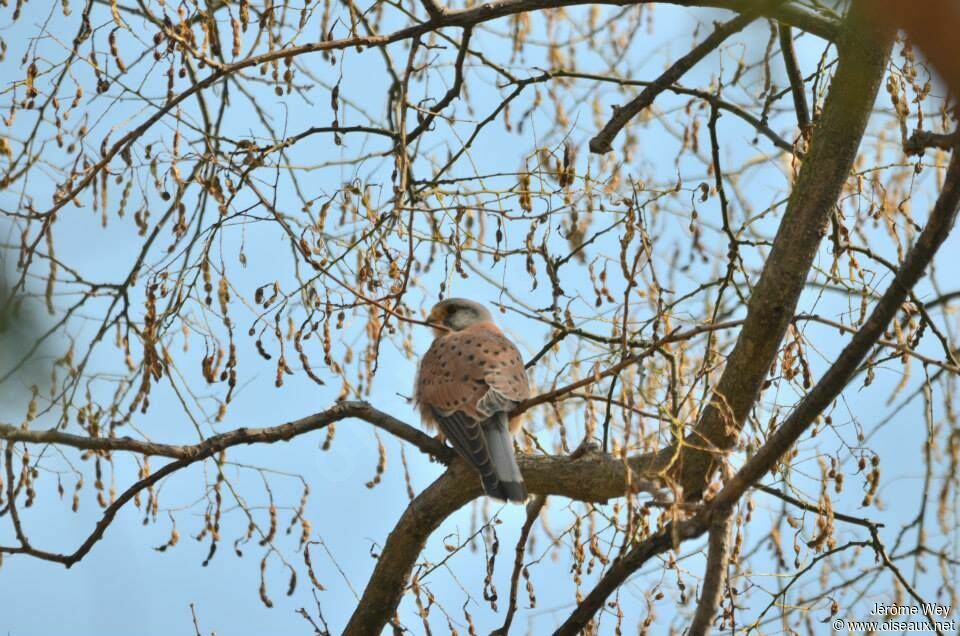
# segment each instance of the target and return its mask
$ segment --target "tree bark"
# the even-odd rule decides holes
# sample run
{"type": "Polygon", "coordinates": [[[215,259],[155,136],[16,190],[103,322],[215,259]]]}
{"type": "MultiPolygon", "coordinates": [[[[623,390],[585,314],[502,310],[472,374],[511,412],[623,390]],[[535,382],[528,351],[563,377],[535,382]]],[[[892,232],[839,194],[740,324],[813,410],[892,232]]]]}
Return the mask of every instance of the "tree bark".
{"type": "Polygon", "coordinates": [[[888,62],[891,40],[889,32],[879,30],[855,12],[848,17],[837,42],[840,58],[821,117],[813,126],[812,141],[760,277],[754,286],[740,334],[710,399],[693,431],[682,441],[664,450],[659,457],[661,467],[668,470],[683,488],[685,499],[698,500],[721,457],[735,445],[750,410],[758,400],[761,389],[795,311],[831,215],[852,168],[888,62]]]}

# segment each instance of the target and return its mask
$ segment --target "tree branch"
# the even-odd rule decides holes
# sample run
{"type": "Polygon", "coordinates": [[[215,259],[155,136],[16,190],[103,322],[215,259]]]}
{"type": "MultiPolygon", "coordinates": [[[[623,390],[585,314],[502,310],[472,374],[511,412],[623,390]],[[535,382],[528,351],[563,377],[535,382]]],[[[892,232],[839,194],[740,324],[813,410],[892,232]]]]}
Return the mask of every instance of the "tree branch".
{"type": "Polygon", "coordinates": [[[850,15],[839,41],[840,59],[822,115],[813,131],[811,144],[759,280],[754,285],[741,331],[710,401],[693,431],[684,439],[662,452],[661,460],[666,464],[680,456],[674,472],[688,500],[698,498],[714,470],[716,450],[722,452],[734,446],[748,413],[758,398],[764,381],[793,315],[824,233],[825,226],[849,175],[887,64],[891,38],[866,27],[858,15],[850,15]]]}
{"type": "MultiPolygon", "coordinates": [[[[794,146],[779,135],[765,123],[743,108],[731,102],[722,99],[715,94],[707,91],[689,88],[675,84],[671,84],[664,89],[676,94],[695,97],[705,101],[714,107],[731,113],[745,122],[752,127],[759,133],[765,136],[778,148],[786,152],[796,152],[794,146]]],[[[565,78],[591,80],[599,82],[612,83],[624,86],[634,86],[649,87],[654,83],[650,81],[625,79],[589,73],[565,70],[552,70],[543,72],[540,76],[533,78],[534,81],[543,82],[556,78],[565,78]]],[[[518,80],[521,82],[530,80],[518,80]]]]}
{"type": "Polygon", "coordinates": [[[791,28],[787,25],[781,23],[777,26],[783,58],[790,85],[799,128],[801,133],[805,132],[810,122],[810,117],[806,99],[803,78],[796,56],[791,28]]]}
{"type": "Polygon", "coordinates": [[[490,636],[507,636],[517,608],[517,600],[520,574],[523,568],[523,558],[530,532],[547,500],[547,496],[535,496],[527,505],[525,521],[521,529],[515,550],[514,566],[511,577],[511,582],[507,613],[502,626],[492,632],[490,636]]]}
{"type": "Polygon", "coordinates": [[[729,536],[732,523],[732,513],[728,510],[715,512],[710,523],[708,551],[704,580],[699,601],[687,636],[704,636],[710,632],[711,624],[722,599],[723,587],[726,581],[730,547],[729,536]]]}
{"type": "Polygon", "coordinates": [[[770,470],[784,453],[794,444],[814,420],[841,392],[899,310],[911,289],[920,278],[953,227],[960,204],[960,153],[953,152],[943,187],[926,226],[909,252],[890,285],[873,309],[869,317],[818,382],[804,397],[789,416],[716,496],[717,505],[732,505],[745,490],[770,470]]]}
{"type": "MultiPolygon", "coordinates": [[[[798,508],[811,512],[820,513],[822,509],[818,506],[798,499],[776,489],[762,484],[753,485],[755,489],[777,498],[798,508]]],[[[885,526],[885,524],[867,519],[833,511],[832,516],[836,520],[868,528],[880,528],[885,526]]]]}
{"type": "Polygon", "coordinates": [[[395,612],[406,589],[412,569],[428,538],[445,519],[471,500],[482,494],[479,481],[463,461],[457,459],[439,478],[412,501],[388,537],[370,579],[356,608],[342,633],[346,636],[365,636],[369,634],[380,634],[395,612]]]}
{"type": "Polygon", "coordinates": [[[453,457],[452,451],[438,440],[364,402],[349,401],[339,403],[326,410],[288,423],[266,428],[241,428],[211,437],[195,445],[172,445],[134,439],[129,437],[91,437],[65,433],[55,429],[31,430],[0,424],[0,438],[12,442],[22,442],[40,444],[52,444],[102,452],[121,451],[135,452],[147,456],[158,456],[195,461],[209,457],[232,446],[287,441],[303,434],[323,429],[329,425],[344,419],[355,418],[363,420],[415,446],[425,453],[446,463],[453,457]]]}
{"type": "MultiPolygon", "coordinates": [[[[469,502],[483,494],[478,478],[458,457],[451,464],[447,471],[412,501],[389,536],[359,603],[343,633],[347,635],[380,633],[395,612],[415,563],[427,540],[444,519],[469,502]]],[[[529,493],[540,496],[557,495],[580,501],[602,502],[634,492],[656,490],[655,484],[640,477],[647,471],[652,455],[637,455],[627,461],[590,450],[568,456],[517,457],[529,493]]]]}
{"type": "Polygon", "coordinates": [[[612,141],[632,118],[651,105],[657,96],[669,87],[707,55],[713,51],[728,37],[740,31],[752,22],[757,17],[754,13],[748,12],[737,16],[731,20],[718,26],[711,35],[678,60],[652,83],[643,89],[640,94],[624,106],[613,106],[613,115],[604,127],[589,142],[590,152],[597,154],[604,154],[612,151],[612,141]]]}
{"type": "MultiPolygon", "coordinates": [[[[953,153],[944,185],[927,225],[869,318],[818,383],[767,441],[726,484],[704,509],[693,518],[677,523],[671,522],[660,532],[632,548],[606,571],[596,586],[555,634],[577,634],[603,605],[609,595],[650,558],[676,546],[669,539],[674,534],[679,541],[700,536],[710,527],[711,515],[732,509],[746,490],[770,470],[784,453],[789,450],[816,417],[845,387],[847,382],[896,313],[912,286],[917,282],[948,234],[956,218],[960,201],[960,153],[953,153]]],[[[872,535],[878,531],[876,525],[867,525],[872,535]]],[[[855,518],[846,518],[852,522],[864,522],[855,518]]]]}
{"type": "Polygon", "coordinates": [[[453,457],[453,451],[437,440],[363,402],[343,402],[324,411],[293,422],[267,428],[242,428],[212,437],[195,445],[167,445],[127,438],[93,438],[64,433],[56,430],[32,431],[5,425],[0,426],[0,438],[9,442],[5,453],[8,478],[8,505],[20,547],[0,546],[0,553],[24,554],[44,560],[60,563],[68,568],[83,558],[102,537],[118,511],[139,492],[153,485],[163,478],[194,463],[204,460],[230,447],[245,444],[286,441],[303,434],[321,429],[340,420],[352,417],[362,419],[415,445],[422,451],[446,463],[453,457]],[[107,509],[88,538],[72,554],[61,554],[34,548],[29,542],[23,529],[16,509],[12,475],[12,446],[15,442],[36,443],[48,443],[101,452],[120,451],[136,452],[146,456],[163,456],[177,459],[156,472],[135,483],[120,495],[107,509]]]}
{"type": "Polygon", "coordinates": [[[936,133],[919,129],[914,131],[910,137],[904,145],[904,152],[909,155],[922,155],[927,148],[936,148],[944,150],[949,150],[960,146],[960,129],[948,134],[944,133],[936,133]]]}

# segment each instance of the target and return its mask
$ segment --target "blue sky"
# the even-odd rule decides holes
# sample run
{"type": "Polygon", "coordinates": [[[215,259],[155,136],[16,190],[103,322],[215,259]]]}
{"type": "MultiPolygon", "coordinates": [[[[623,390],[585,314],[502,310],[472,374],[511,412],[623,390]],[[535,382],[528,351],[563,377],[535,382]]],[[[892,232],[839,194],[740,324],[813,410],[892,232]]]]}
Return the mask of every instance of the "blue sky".
{"type": "MultiPolygon", "coordinates": [[[[317,597],[334,634],[344,625],[372,569],[376,554],[407,502],[397,441],[382,433],[389,463],[383,482],[371,490],[363,485],[375,475],[377,437],[370,425],[349,420],[338,425],[332,450],[322,452],[323,432],[285,443],[231,449],[225,476],[263,523],[269,501],[262,474],[245,466],[267,467],[267,484],[279,509],[281,535],[264,571],[273,608],[265,608],[258,595],[263,548],[250,540],[236,556],[232,544],[246,533],[246,520],[238,509],[226,507],[219,552],[204,568],[209,542],[193,540],[203,524],[203,483],[215,475],[212,465],[194,466],[163,482],[159,518],[144,526],[142,510],[126,506],[92,552],[72,569],[21,557],[5,557],[1,569],[0,633],[15,635],[192,633],[191,602],[204,634],[311,633],[296,609],[316,610],[298,547],[299,529],[282,536],[304,488],[301,474],[313,491],[305,513],[313,528],[312,559],[324,591],[317,597]],[[175,517],[181,543],[164,553],[151,549],[167,542],[175,517]],[[295,594],[286,597],[289,573],[281,558],[296,566],[299,578],[295,594]]],[[[460,551],[429,577],[428,585],[463,634],[463,603],[484,634],[502,622],[515,542],[523,517],[522,509],[481,501],[454,514],[431,538],[422,558],[437,564],[447,553],[444,545],[458,543],[477,530],[477,519],[496,514],[500,551],[494,579],[501,597],[497,614],[482,599],[484,549],[460,551]]],[[[701,164],[687,157],[676,163],[677,132],[662,125],[679,122],[688,99],[666,95],[656,103],[665,118],[631,126],[641,149],[623,172],[662,189],[682,174],[685,190],[665,198],[650,220],[660,254],[690,249],[689,212],[697,182],[709,180],[701,164]]],[[[283,423],[329,407],[340,392],[336,380],[320,388],[300,372],[275,389],[273,364],[260,361],[246,332],[253,313],[235,302],[241,378],[225,422],[199,421],[203,433],[283,423]]],[[[899,524],[915,515],[924,425],[922,401],[915,401],[869,442],[883,457],[882,509],[860,510],[861,482],[853,477],[835,507],[886,522],[883,538],[890,543],[899,524]]],[[[92,279],[114,281],[125,276],[140,247],[131,211],[103,228],[90,208],[66,207],[56,226],[57,256],[92,279]]],[[[834,412],[835,427],[802,444],[795,481],[816,499],[817,448],[856,465],[856,427],[870,428],[888,408],[883,402],[902,377],[900,363],[888,363],[868,389],[855,380],[834,412]]],[[[212,253],[228,267],[232,285],[250,297],[256,287],[278,279],[289,292],[293,278],[288,239],[274,222],[252,222],[225,226],[212,253]],[[238,266],[241,247],[248,266],[238,266]]],[[[688,47],[694,27],[702,34],[723,12],[658,7],[652,14],[652,32],[635,38],[616,68],[626,76],[650,80],[688,47]]],[[[21,513],[34,545],[54,551],[72,551],[100,518],[86,465],[86,485],[77,515],[56,497],[56,474],[40,474],[37,505],[21,513]]],[[[574,607],[568,549],[549,551],[541,533],[527,559],[542,561],[530,569],[539,605],[530,611],[523,602],[515,624],[517,633],[545,634],[574,607]]],[[[502,280],[530,306],[549,305],[549,286],[541,270],[538,290],[528,291],[521,260],[506,260],[486,271],[493,284],[475,273],[463,280],[453,272],[449,254],[441,254],[449,268],[436,267],[422,278],[408,301],[429,306],[444,278],[452,294],[494,303],[502,280]]],[[[545,104],[519,135],[495,124],[472,146],[470,156],[455,167],[454,175],[517,170],[532,147],[555,147],[562,141],[556,132],[547,133],[553,112],[545,104]]],[[[342,75],[341,95],[380,117],[387,85],[379,53],[350,51],[336,68],[311,57],[311,69],[330,84],[342,75]]],[[[370,401],[378,408],[415,425],[419,420],[408,401],[416,363],[392,340],[384,345],[370,401]]],[[[643,595],[658,584],[666,594],[653,610],[658,630],[672,622],[679,599],[675,575],[655,560],[620,591],[627,626],[648,615],[643,595]]],[[[196,442],[197,433],[170,384],[155,387],[149,412],[133,424],[152,439],[172,443],[196,442]]],[[[274,97],[271,89],[257,88],[258,103],[289,133],[328,123],[332,115],[324,90],[314,102],[274,97]]],[[[769,36],[765,25],[754,25],[719,57],[713,56],[683,80],[686,86],[705,86],[722,71],[729,78],[742,51],[747,60],[758,60],[769,36]]],[[[424,141],[423,157],[462,136],[502,98],[489,71],[477,70],[470,90],[474,114],[424,141]]],[[[304,182],[317,197],[353,180],[388,183],[389,160],[303,171],[304,182]]],[[[220,392],[197,380],[204,341],[193,335],[189,352],[180,354],[176,382],[182,396],[195,393],[194,416],[212,415],[220,392]]],[[[785,165],[767,158],[740,180],[754,213],[785,197],[785,165]]],[[[720,125],[725,163],[773,153],[773,147],[728,113],[720,125]]],[[[19,60],[46,15],[34,1],[17,24],[0,31],[10,50],[0,69],[4,77],[20,76],[19,60]]],[[[98,140],[111,128],[135,125],[152,112],[134,101],[91,103],[91,134],[98,140]]],[[[355,156],[364,141],[351,135],[338,148],[320,135],[298,145],[290,160],[305,165],[355,156]]],[[[528,357],[538,350],[548,335],[542,325],[512,312],[497,317],[528,357]]],[[[816,379],[845,341],[833,330],[811,324],[803,329],[814,344],[813,374],[816,379]]],[[[107,343],[96,350],[88,368],[104,375],[91,388],[99,400],[123,365],[122,356],[107,343]]],[[[234,137],[263,135],[253,109],[233,90],[227,132],[234,137]]],[[[582,140],[594,131],[590,84],[576,84],[588,99],[567,101],[571,135],[582,140]]],[[[46,207],[52,178],[30,181],[25,191],[0,191],[0,209],[18,209],[25,194],[46,207]]],[[[409,447],[405,450],[415,491],[423,489],[440,473],[440,467],[409,447]]],[[[32,377],[5,392],[0,421],[20,423],[32,377]]],[[[780,509],[777,501],[756,495],[759,519],[747,527],[745,546],[761,545],[771,529],[763,514],[780,509]]],[[[847,301],[811,290],[802,298],[801,307],[832,318],[848,310],[847,301]]],[[[689,603],[702,565],[701,542],[690,542],[680,552],[689,603]]],[[[68,334],[79,342],[90,338],[105,304],[98,300],[87,306],[68,334]]],[[[475,38],[478,47],[498,59],[509,58],[495,34],[510,27],[501,19],[475,38]]],[[[121,492],[137,474],[134,459],[118,454],[108,476],[121,492]]],[[[552,500],[545,520],[555,533],[573,522],[567,500],[552,500]]],[[[752,574],[774,590],[779,583],[768,551],[751,560],[752,574]]],[[[822,43],[806,36],[797,43],[804,72],[811,72],[822,52],[822,43]]],[[[921,175],[911,213],[922,225],[934,170],[921,175]]],[[[959,243],[952,237],[936,266],[948,292],[959,243]]],[[[512,69],[523,78],[547,66],[544,49],[535,48],[512,69]]],[[[61,470],[68,494],[76,479],[53,449],[34,449],[53,470],[61,470]]],[[[583,43],[575,50],[580,70],[603,70],[604,58],[583,43]]],[[[696,285],[716,264],[694,264],[687,280],[677,277],[676,295],[696,285]]],[[[889,260],[897,254],[883,226],[863,228],[889,260]]],[[[715,196],[697,207],[704,228],[720,225],[715,196]]],[[[409,595],[400,606],[401,621],[415,633],[423,631],[409,595]]],[[[176,262],[161,253],[171,236],[165,231],[144,272],[176,262]]],[[[301,206],[289,188],[279,188],[277,206],[295,216],[301,206]]],[[[851,618],[864,617],[875,598],[868,594],[843,610],[851,618]]],[[[75,29],[77,6],[71,20],[54,19],[50,33],[63,39],[75,29]]],[[[774,128],[791,137],[791,113],[776,109],[770,119],[774,128]]],[[[624,99],[614,88],[599,87],[601,112],[624,99]]],[[[937,572],[917,578],[931,599],[947,599],[937,591],[937,572]]],[[[612,234],[590,250],[591,256],[614,255],[618,243],[612,234]]],[[[584,149],[578,158],[578,174],[604,170],[584,149]]],[[[368,124],[358,108],[345,106],[340,125],[368,124]]],[[[796,389],[785,386],[782,393],[763,397],[786,408],[796,399],[796,389]]],[[[563,284],[591,299],[585,272],[563,284]]],[[[361,337],[364,321],[349,316],[345,341],[361,337]]],[[[421,329],[413,329],[413,350],[425,351],[431,337],[421,329]]],[[[28,112],[21,112],[10,136],[18,138],[32,122],[28,112]]],[[[38,43],[52,60],[63,55],[54,37],[38,43]]],[[[507,245],[522,247],[524,234],[519,224],[509,227],[507,245]]],[[[144,138],[170,141],[169,119],[144,138]]],[[[446,90],[439,71],[424,90],[434,96],[446,90]]],[[[152,96],[164,93],[159,70],[145,86],[152,96]]],[[[539,439],[552,446],[556,433],[531,422],[539,439]]],[[[430,618],[433,629],[446,632],[446,617],[436,608],[430,618]]],[[[514,186],[513,177],[487,180],[490,191],[514,186]]],[[[583,421],[576,417],[568,426],[574,443],[583,435],[583,421]]],[[[62,354],[64,340],[51,344],[40,364],[62,354]]],[[[561,196],[536,198],[535,210],[558,205],[561,196]]],[[[758,233],[770,235],[777,216],[755,223],[758,233]]],[[[14,542],[9,522],[0,523],[0,544],[14,542]]],[[[577,351],[566,348],[550,364],[553,371],[577,351]]],[[[889,275],[876,266],[873,285],[881,290],[889,275]]],[[[823,246],[817,266],[830,268],[830,245],[823,246]]],[[[923,370],[915,366],[904,396],[915,388],[923,370]]],[[[97,6],[95,25],[110,21],[108,8],[97,6]]],[[[438,68],[453,58],[450,49],[436,52],[438,68]]],[[[120,38],[152,37],[152,29],[136,30],[120,38]]],[[[698,136],[702,153],[709,143],[704,121],[698,136]]],[[[534,38],[545,34],[543,20],[534,16],[534,38]]],[[[762,261],[763,249],[744,255],[752,265],[762,261]]],[[[958,538],[953,530],[936,538],[956,546],[958,538]]],[[[765,603],[761,594],[746,613],[752,617],[765,603]]],[[[593,310],[582,300],[573,305],[577,316],[593,310]]],[[[15,244],[18,233],[10,226],[2,242],[15,244]]],[[[605,616],[600,633],[613,633],[613,619],[605,616]]],[[[151,194],[151,211],[155,220],[162,202],[151,194]]],[[[872,132],[889,123],[889,116],[878,115],[872,132]]],[[[865,552],[854,561],[869,566],[874,556],[865,552]]],[[[611,266],[613,295],[622,281],[611,266]]],[[[72,301],[66,293],[56,299],[61,310],[72,301]]],[[[176,334],[170,347],[178,352],[184,338],[176,334]]],[[[221,96],[217,89],[204,93],[213,104],[221,96]]],[[[405,60],[405,49],[393,47],[394,59],[405,60]]],[[[597,577],[596,571],[584,577],[586,590],[597,577]]],[[[197,117],[195,106],[187,105],[184,117],[197,117]]],[[[920,349],[936,356],[928,338],[920,349]]],[[[42,278],[30,282],[34,291],[42,290],[42,278]]],[[[143,284],[134,291],[134,301],[142,300],[143,284]]],[[[518,117],[530,98],[511,111],[518,117]]],[[[737,220],[747,213],[735,203],[737,220]]],[[[777,65],[778,85],[787,84],[777,65]]],[[[925,281],[919,293],[933,294],[925,281]]],[[[821,605],[814,619],[828,615],[821,605]]],[[[416,165],[426,173],[426,157],[416,165]]]]}

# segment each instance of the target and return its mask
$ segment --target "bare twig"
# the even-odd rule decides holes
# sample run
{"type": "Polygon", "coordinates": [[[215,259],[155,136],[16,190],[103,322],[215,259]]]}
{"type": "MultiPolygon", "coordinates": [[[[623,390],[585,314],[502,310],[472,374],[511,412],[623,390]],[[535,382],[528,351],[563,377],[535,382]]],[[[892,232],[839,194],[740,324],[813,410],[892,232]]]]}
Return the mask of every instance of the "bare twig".
{"type": "Polygon", "coordinates": [[[675,540],[683,541],[702,535],[708,527],[706,516],[702,513],[690,519],[670,523],[647,539],[638,544],[612,563],[595,586],[558,629],[554,632],[554,636],[574,636],[580,633],[613,592],[632,574],[650,559],[673,548],[675,540]]]}
{"type": "Polygon", "coordinates": [[[534,406],[552,401],[559,397],[613,375],[655,353],[658,349],[669,343],[687,340],[699,334],[728,329],[738,326],[743,322],[736,320],[719,323],[700,325],[684,330],[677,329],[654,342],[639,352],[626,357],[617,363],[600,372],[583,379],[553,390],[541,394],[520,403],[511,413],[511,417],[515,417],[534,406]]]}
{"type": "MultiPolygon", "coordinates": [[[[762,484],[758,484],[753,487],[760,491],[775,497],[794,506],[807,511],[820,513],[821,508],[816,505],[805,502],[798,499],[776,489],[762,484]]],[[[848,523],[861,526],[868,528],[877,528],[884,527],[883,523],[875,522],[868,519],[833,511],[832,515],[834,519],[848,523]]]]}

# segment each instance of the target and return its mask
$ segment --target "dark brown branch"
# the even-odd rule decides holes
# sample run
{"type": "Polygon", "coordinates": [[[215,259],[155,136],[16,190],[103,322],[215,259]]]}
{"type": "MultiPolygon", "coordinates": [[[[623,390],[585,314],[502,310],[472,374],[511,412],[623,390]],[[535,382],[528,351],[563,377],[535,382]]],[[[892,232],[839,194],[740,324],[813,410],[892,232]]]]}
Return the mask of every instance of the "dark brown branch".
{"type": "Polygon", "coordinates": [[[358,604],[343,632],[343,636],[365,636],[369,634],[380,634],[396,610],[405,591],[412,569],[428,538],[445,519],[471,500],[482,494],[479,481],[465,464],[458,460],[432,484],[412,501],[388,537],[370,579],[358,604]]]}
{"type": "Polygon", "coordinates": [[[871,547],[872,543],[865,541],[851,541],[841,546],[829,549],[814,556],[803,568],[796,572],[783,588],[778,591],[771,599],[767,606],[761,611],[755,620],[755,624],[758,624],[770,609],[774,607],[779,599],[785,596],[789,589],[807,573],[813,569],[820,561],[829,558],[835,554],[841,553],[851,548],[871,547]]]}
{"type": "MultiPolygon", "coordinates": [[[[430,535],[444,519],[470,501],[482,495],[479,481],[471,470],[459,459],[455,459],[445,473],[413,500],[389,536],[360,601],[343,634],[366,634],[379,633],[395,613],[415,562],[430,535]]],[[[557,495],[580,501],[601,502],[624,496],[629,491],[657,491],[657,484],[642,478],[652,457],[648,454],[633,457],[626,461],[585,448],[571,456],[519,457],[518,462],[529,492],[538,496],[557,495]]],[[[665,538],[669,546],[670,534],[665,538]]]]}
{"type": "Polygon", "coordinates": [[[55,430],[31,431],[5,425],[0,428],[0,438],[7,439],[6,459],[8,475],[12,473],[12,444],[16,441],[31,443],[50,443],[95,451],[133,451],[148,456],[153,455],[177,458],[156,472],[137,482],[121,494],[106,510],[93,531],[78,549],[70,554],[60,554],[37,549],[30,545],[17,514],[12,487],[13,479],[8,477],[8,503],[16,534],[21,545],[17,547],[0,546],[0,553],[23,554],[63,564],[68,568],[83,558],[101,538],[119,510],[139,492],[171,474],[196,462],[204,460],[230,447],[245,444],[287,441],[302,434],[321,429],[332,423],[351,417],[362,419],[415,445],[423,451],[443,461],[449,461],[453,452],[437,440],[363,402],[344,402],[317,414],[278,426],[258,429],[242,428],[210,438],[195,445],[166,445],[126,438],[93,438],[63,433],[55,430]]]}
{"type": "Polygon", "coordinates": [[[448,10],[441,6],[434,0],[420,0],[427,12],[429,17],[433,20],[442,19],[448,10]]]}
{"type": "Polygon", "coordinates": [[[730,547],[729,537],[732,524],[732,516],[728,510],[724,513],[719,512],[715,513],[710,523],[707,561],[701,595],[687,636],[704,636],[710,632],[711,624],[722,600],[723,588],[726,581],[730,547]]]}
{"type": "MultiPolygon", "coordinates": [[[[413,131],[408,134],[405,142],[411,143],[425,131],[429,129],[436,117],[456,98],[461,94],[464,76],[463,68],[466,55],[469,50],[469,45],[471,38],[472,28],[468,26],[464,28],[463,36],[454,65],[454,80],[452,86],[436,105],[430,108],[428,113],[413,131]]],[[[432,4],[433,0],[422,0],[427,5],[432,4]]]]}
{"type": "Polygon", "coordinates": [[[19,528],[19,523],[13,501],[10,502],[10,509],[21,543],[21,547],[12,547],[0,546],[0,553],[19,554],[24,554],[44,560],[60,563],[69,568],[84,557],[103,536],[107,528],[112,522],[117,512],[139,492],[153,485],[161,479],[198,460],[181,459],[166,465],[155,473],[139,481],[122,493],[105,511],[102,517],[86,540],[72,554],[60,554],[37,549],[29,544],[19,528]]]}
{"type": "Polygon", "coordinates": [[[8,442],[4,452],[5,462],[5,468],[7,480],[7,510],[10,514],[16,537],[23,549],[27,550],[31,549],[28,537],[23,531],[16,505],[17,490],[14,485],[16,481],[13,470],[13,442],[8,442]]]}
{"type": "MultiPolygon", "coordinates": [[[[876,528],[871,528],[871,545],[877,556],[883,563],[893,574],[914,600],[920,606],[929,606],[928,602],[920,596],[911,582],[907,580],[901,571],[892,561],[889,556],[876,528]]],[[[926,614],[926,618],[932,629],[939,636],[943,636],[943,632],[938,626],[938,624],[934,617],[926,614]]]]}
{"type": "Polygon", "coordinates": [[[791,29],[789,25],[780,23],[778,28],[781,50],[790,85],[799,128],[801,132],[805,132],[810,122],[810,117],[806,99],[803,78],[796,56],[791,29]]]}
{"type": "Polygon", "coordinates": [[[604,154],[611,151],[613,140],[632,118],[651,105],[657,96],[669,87],[707,55],[713,51],[728,37],[740,31],[752,22],[756,16],[749,12],[737,16],[731,20],[718,26],[711,35],[678,60],[635,98],[625,105],[613,107],[613,115],[601,131],[590,140],[589,145],[590,151],[596,154],[604,154]]]}
{"type": "Polygon", "coordinates": [[[927,148],[936,148],[944,150],[950,150],[960,146],[960,129],[949,134],[937,133],[916,129],[904,145],[904,152],[909,155],[922,155],[927,148]]]}
{"type": "Polygon", "coordinates": [[[377,127],[357,125],[358,126],[329,126],[311,127],[301,132],[286,138],[279,142],[271,145],[258,148],[258,151],[264,155],[285,149],[294,145],[305,138],[318,134],[336,134],[361,133],[365,134],[383,136],[395,141],[397,137],[395,133],[377,127]]]}

